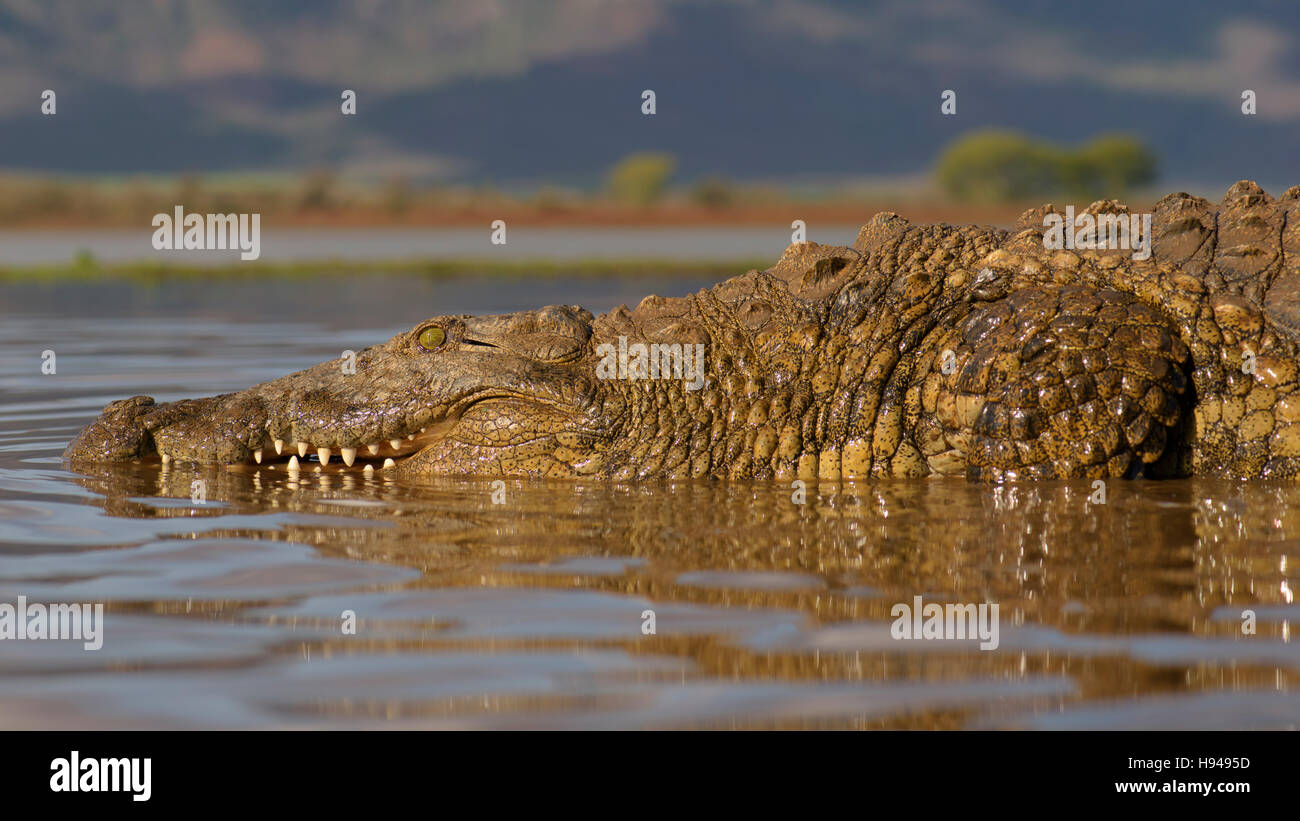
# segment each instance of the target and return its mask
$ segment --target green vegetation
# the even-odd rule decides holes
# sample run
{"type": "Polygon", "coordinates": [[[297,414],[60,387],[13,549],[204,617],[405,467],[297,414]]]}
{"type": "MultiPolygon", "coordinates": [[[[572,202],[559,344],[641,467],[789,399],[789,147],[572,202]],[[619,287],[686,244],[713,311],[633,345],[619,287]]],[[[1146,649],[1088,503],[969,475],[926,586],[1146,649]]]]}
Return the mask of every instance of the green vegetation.
{"type": "Polygon", "coordinates": [[[970,201],[995,202],[1024,199],[1031,196],[1053,192],[1060,184],[1057,152],[1022,135],[1006,132],[980,132],[960,139],[942,153],[936,169],[939,185],[955,198],[970,201]]]}
{"type": "Polygon", "coordinates": [[[663,196],[668,182],[676,168],[676,160],[671,154],[646,152],[629,155],[612,167],[607,176],[607,189],[616,200],[636,205],[646,205],[656,202],[663,196]]]}
{"type": "Polygon", "coordinates": [[[1122,198],[1136,188],[1151,183],[1156,177],[1156,160],[1151,151],[1135,138],[1123,135],[1103,135],[1076,149],[1065,149],[1012,132],[982,131],[962,137],[946,149],[935,166],[936,177],[943,190],[958,200],[984,202],[1007,202],[1057,194],[1089,200],[1105,197],[1122,198]]]}
{"type": "Polygon", "coordinates": [[[1107,197],[1120,198],[1137,188],[1151,184],[1156,178],[1157,161],[1153,153],[1135,138],[1119,135],[1103,135],[1092,140],[1070,156],[1072,163],[1066,183],[1071,189],[1095,198],[1107,197]]]}

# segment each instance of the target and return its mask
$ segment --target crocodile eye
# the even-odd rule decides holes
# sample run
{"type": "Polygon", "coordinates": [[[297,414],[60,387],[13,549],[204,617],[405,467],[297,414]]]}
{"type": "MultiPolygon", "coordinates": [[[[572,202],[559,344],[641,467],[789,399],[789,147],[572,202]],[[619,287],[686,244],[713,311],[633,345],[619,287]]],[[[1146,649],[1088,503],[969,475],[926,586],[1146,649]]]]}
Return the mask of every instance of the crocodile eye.
{"type": "Polygon", "coordinates": [[[445,342],[445,334],[443,330],[436,326],[424,329],[419,335],[418,340],[420,347],[427,351],[432,351],[440,347],[445,342]]]}

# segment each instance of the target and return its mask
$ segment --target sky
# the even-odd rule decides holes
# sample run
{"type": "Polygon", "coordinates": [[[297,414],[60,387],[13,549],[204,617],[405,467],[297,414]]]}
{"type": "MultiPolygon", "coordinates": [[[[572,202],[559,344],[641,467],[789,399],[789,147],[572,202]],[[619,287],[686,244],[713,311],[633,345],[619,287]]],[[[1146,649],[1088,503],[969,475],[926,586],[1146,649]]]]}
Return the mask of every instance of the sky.
{"type": "Polygon", "coordinates": [[[995,0],[893,0],[879,3],[818,0],[382,0],[267,3],[243,0],[0,0],[0,169],[73,174],[285,173],[326,166],[350,175],[507,186],[596,184],[610,164],[633,151],[658,150],[676,154],[683,179],[713,176],[756,181],[852,181],[925,175],[945,146],[970,130],[1011,129],[1063,145],[1079,144],[1100,133],[1132,133],[1154,149],[1164,183],[1224,187],[1245,176],[1282,189],[1300,181],[1300,156],[1293,149],[1300,110],[1300,5],[1280,2],[1002,2],[995,0]],[[49,88],[58,95],[55,115],[41,113],[41,93],[49,88]],[[339,110],[343,89],[357,92],[356,115],[339,110]],[[956,91],[956,115],[940,113],[942,91],[956,91]],[[641,112],[643,91],[657,95],[654,115],[641,112]],[[1241,94],[1254,91],[1255,114],[1243,114],[1241,94]]]}

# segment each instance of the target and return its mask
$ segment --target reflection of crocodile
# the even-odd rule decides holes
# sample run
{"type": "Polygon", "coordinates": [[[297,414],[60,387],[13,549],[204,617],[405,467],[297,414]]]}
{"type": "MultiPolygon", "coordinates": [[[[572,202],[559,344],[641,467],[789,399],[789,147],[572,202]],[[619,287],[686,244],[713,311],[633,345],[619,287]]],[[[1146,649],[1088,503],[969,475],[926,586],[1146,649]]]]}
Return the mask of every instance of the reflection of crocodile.
{"type": "MultiPolygon", "coordinates": [[[[891,214],[876,215],[851,248],[796,243],[771,270],[752,272],[686,298],[652,297],[596,318],[578,307],[557,307],[501,316],[438,316],[356,356],[354,371],[336,360],[233,394],[159,405],[140,396],[111,404],[67,449],[72,459],[115,460],[156,458],[213,462],[296,461],[307,455],[389,465],[400,475],[438,474],[824,478],[961,474],[980,479],[1206,474],[1245,478],[1300,474],[1300,394],[1296,388],[1300,327],[1300,186],[1275,201],[1249,181],[1230,188],[1221,206],[1179,193],[1156,204],[1151,258],[1123,250],[1049,250],[1043,239],[1046,207],[1026,213],[1015,230],[913,224],[891,214]],[[695,391],[688,374],[655,379],[606,378],[609,345],[638,357],[638,345],[704,345],[707,382],[695,391]]],[[[1088,213],[1128,213],[1123,205],[1095,202],[1088,213]]]]}
{"type": "Polygon", "coordinates": [[[865,483],[809,482],[804,504],[794,503],[790,487],[773,483],[653,482],[646,486],[590,480],[506,480],[506,504],[492,504],[493,479],[436,477],[418,484],[348,471],[299,474],[207,465],[157,465],[87,464],[78,481],[110,516],[167,520],[153,531],[174,539],[258,539],[308,544],[328,556],[417,568],[436,586],[535,586],[549,582],[570,590],[580,575],[583,588],[676,601],[699,601],[757,609],[791,607],[809,610],[821,621],[887,617],[892,602],[909,601],[916,590],[942,592],[952,600],[1012,602],[1032,619],[1063,626],[1069,601],[1095,604],[1088,623],[1100,630],[1209,630],[1208,614],[1220,605],[1284,605],[1289,591],[1278,560],[1300,529],[1300,508],[1290,487],[1202,478],[1138,484],[1131,493],[1115,491],[1104,508],[1088,504],[1093,491],[1086,481],[990,487],[950,481],[865,483]],[[827,587],[738,585],[705,589],[672,581],[679,573],[700,570],[744,574],[788,574],[826,583],[827,587]],[[576,570],[538,574],[547,563],[577,556],[642,562],[641,571],[607,570],[588,576],[576,570]],[[1273,511],[1268,518],[1246,514],[1264,508],[1273,511]],[[203,502],[190,501],[201,486],[203,502]],[[1124,563],[1104,560],[1123,553],[1124,563]]]}

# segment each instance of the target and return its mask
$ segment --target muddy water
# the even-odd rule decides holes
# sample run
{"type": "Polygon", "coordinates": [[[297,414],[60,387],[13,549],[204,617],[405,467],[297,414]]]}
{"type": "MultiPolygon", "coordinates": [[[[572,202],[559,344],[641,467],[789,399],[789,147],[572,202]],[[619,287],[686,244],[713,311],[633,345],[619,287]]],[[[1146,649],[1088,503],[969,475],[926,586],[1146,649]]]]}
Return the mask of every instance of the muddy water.
{"type": "Polygon", "coordinates": [[[1291,636],[1300,615],[1300,488],[1196,481],[1113,483],[1102,505],[1083,482],[991,487],[946,481],[810,484],[804,505],[783,484],[738,482],[622,484],[506,481],[504,504],[494,504],[489,480],[406,482],[333,472],[313,473],[120,466],[85,475],[68,472],[58,455],[75,430],[112,399],[144,392],[163,400],[232,390],[371,344],[434,313],[502,311],[562,301],[602,310],[648,293],[681,294],[702,283],[559,281],[536,285],[392,277],[358,280],[3,286],[0,296],[0,599],[105,604],[103,648],[88,652],[76,641],[0,640],[0,728],[161,727],[431,727],[1294,728],[1300,725],[1300,643],[1291,636]],[[892,607],[920,596],[925,603],[997,603],[998,647],[985,651],[971,640],[900,640],[891,637],[892,607]],[[56,352],[56,374],[39,371],[44,350],[56,352]],[[195,479],[206,482],[206,502],[191,498],[195,479]],[[343,632],[345,610],[355,614],[355,635],[343,632]]]}

